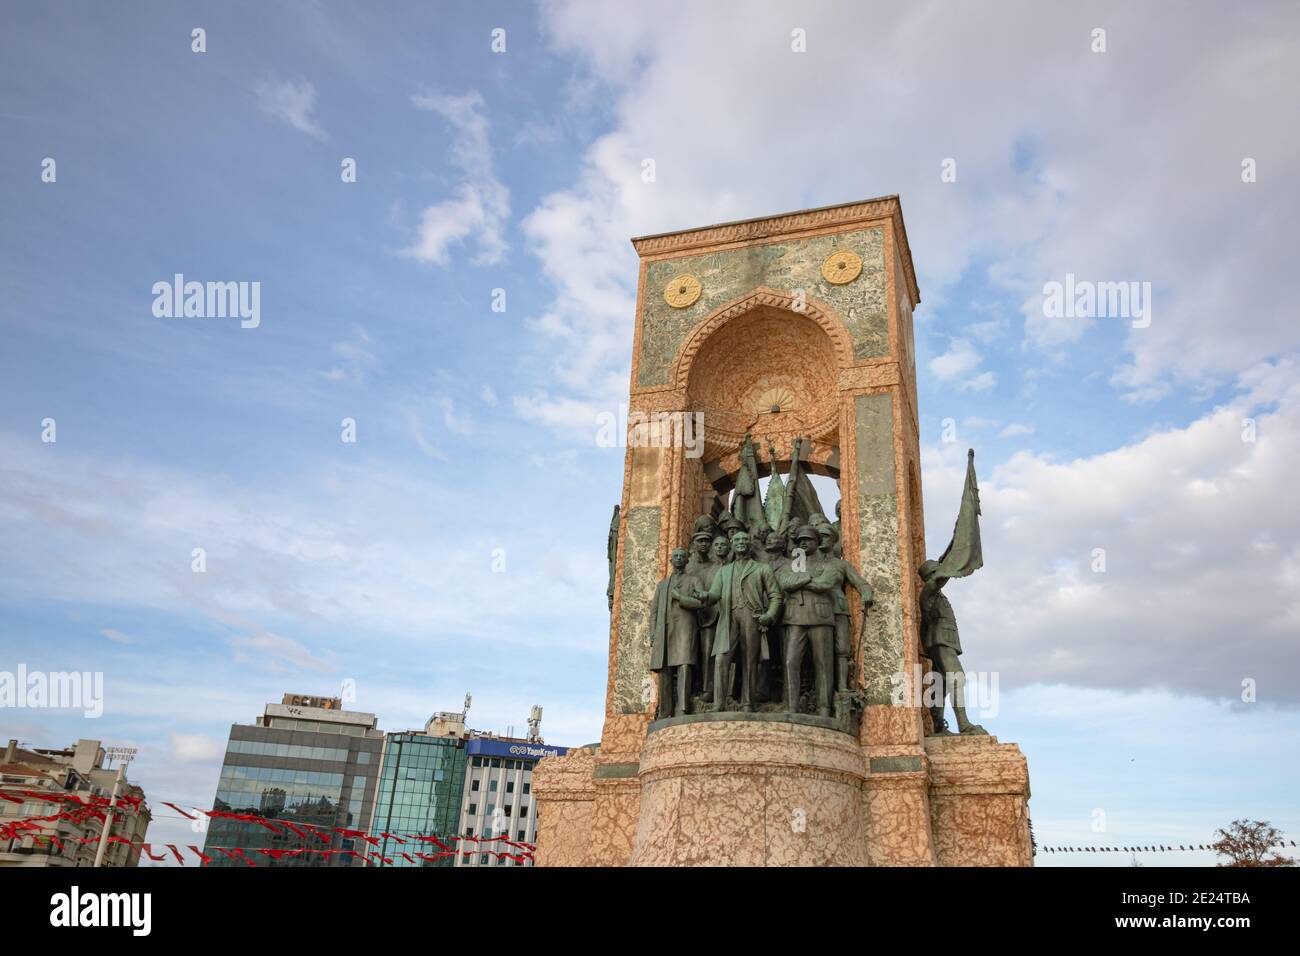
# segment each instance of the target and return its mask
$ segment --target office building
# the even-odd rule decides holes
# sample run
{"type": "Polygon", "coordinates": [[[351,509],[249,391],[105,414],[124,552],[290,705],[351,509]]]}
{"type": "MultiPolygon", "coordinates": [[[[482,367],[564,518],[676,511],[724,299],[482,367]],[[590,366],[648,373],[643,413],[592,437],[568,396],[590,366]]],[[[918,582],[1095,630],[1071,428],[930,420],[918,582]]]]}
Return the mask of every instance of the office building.
{"type": "Polygon", "coordinates": [[[255,815],[297,826],[316,826],[330,841],[297,836],[289,826],[278,827],[280,833],[257,822],[212,818],[209,823],[204,852],[213,859],[211,866],[244,866],[236,847],[257,866],[347,866],[364,864],[356,849],[370,849],[356,838],[336,832],[336,828],[365,830],[373,810],[384,737],[373,714],[342,710],[341,699],[286,694],[280,704],[269,704],[253,725],[233,724],[213,806],[218,811],[255,815]],[[327,855],[318,852],[275,855],[259,853],[259,849],[291,851],[300,849],[334,851],[327,855]]]}
{"type": "Polygon", "coordinates": [[[423,730],[387,734],[375,808],[368,831],[381,841],[376,851],[393,866],[441,866],[522,865],[500,854],[521,855],[521,848],[487,838],[501,836],[512,842],[531,843],[536,833],[536,814],[531,801],[531,768],[544,756],[568,752],[566,748],[545,745],[540,739],[540,708],[534,708],[529,738],[504,737],[467,728],[465,712],[439,712],[430,717],[423,730]],[[455,850],[454,856],[436,856],[444,851],[432,841],[417,839],[431,835],[455,850]]]}
{"type": "Polygon", "coordinates": [[[452,834],[456,832],[462,809],[467,761],[465,718],[464,713],[437,713],[427,722],[423,732],[412,731],[386,734],[374,810],[369,831],[382,841],[375,851],[394,866],[454,866],[452,857],[435,858],[441,849],[433,842],[417,840],[416,836],[452,834]]]}
{"type": "Polygon", "coordinates": [[[531,859],[520,863],[502,854],[520,855],[521,850],[502,841],[482,842],[481,838],[503,836],[513,842],[533,844],[536,836],[537,815],[532,793],[532,771],[537,761],[546,756],[564,755],[568,748],[547,745],[538,740],[484,736],[470,738],[466,745],[468,767],[458,833],[467,838],[479,837],[481,842],[464,841],[455,859],[457,866],[500,866],[531,865],[531,859]]]}

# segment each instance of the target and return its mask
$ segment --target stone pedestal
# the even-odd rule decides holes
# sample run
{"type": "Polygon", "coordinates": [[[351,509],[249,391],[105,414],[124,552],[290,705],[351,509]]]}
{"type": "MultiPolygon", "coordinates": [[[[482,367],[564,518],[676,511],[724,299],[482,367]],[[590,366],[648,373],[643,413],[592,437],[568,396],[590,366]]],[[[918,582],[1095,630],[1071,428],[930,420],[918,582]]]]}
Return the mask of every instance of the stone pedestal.
{"type": "Polygon", "coordinates": [[[1033,864],[1027,803],[1030,793],[1026,759],[1015,744],[1002,744],[993,736],[926,737],[925,748],[930,764],[930,803],[931,825],[938,865],[947,866],[1029,866],[1033,864]]]}
{"type": "Polygon", "coordinates": [[[680,718],[651,725],[639,769],[641,803],[631,864],[646,866],[865,866],[862,790],[866,767],[855,737],[829,727],[834,722],[811,719],[801,722],[758,715],[726,714],[718,717],[680,718]]]}
{"type": "Polygon", "coordinates": [[[594,776],[598,747],[588,747],[570,751],[562,757],[546,758],[537,765],[532,776],[532,788],[538,816],[536,839],[535,864],[539,866],[586,866],[590,848],[596,791],[594,776]]]}

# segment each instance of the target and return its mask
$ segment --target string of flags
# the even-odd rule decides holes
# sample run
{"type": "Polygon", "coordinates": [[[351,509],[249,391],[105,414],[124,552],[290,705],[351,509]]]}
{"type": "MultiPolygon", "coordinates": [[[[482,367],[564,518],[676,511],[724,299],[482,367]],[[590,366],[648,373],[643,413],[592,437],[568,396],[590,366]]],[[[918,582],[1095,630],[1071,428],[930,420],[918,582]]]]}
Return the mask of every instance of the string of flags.
{"type": "MultiPolygon", "coordinates": [[[[1082,853],[1105,852],[1122,852],[1126,853],[1147,852],[1212,851],[1216,848],[1210,844],[1181,844],[1179,845],[1112,846],[1062,846],[1050,847],[1038,846],[1038,851],[1048,853],[1082,853]]],[[[1280,840],[1270,846],[1275,847],[1297,846],[1296,841],[1280,840]]]]}
{"type": "MultiPolygon", "coordinates": [[[[468,853],[457,844],[474,844],[474,851],[521,863],[534,859],[535,845],[502,837],[479,837],[382,832],[376,835],[354,828],[328,827],[249,814],[190,807],[195,815],[173,803],[159,802],[189,820],[199,820],[198,813],[212,819],[227,819],[259,825],[280,836],[291,835],[309,843],[314,838],[328,845],[334,834],[361,841],[376,849],[384,840],[412,848],[389,856],[365,849],[331,849],[306,846],[289,849],[220,847],[214,849],[229,858],[256,867],[248,853],[257,853],[274,860],[311,855],[326,857],[338,854],[356,855],[367,861],[390,866],[398,855],[413,864],[418,860],[429,862],[468,853]],[[484,844],[500,844],[519,852],[485,849],[484,844]],[[427,843],[437,848],[436,852],[420,852],[413,847],[427,843]]],[[[27,790],[0,791],[0,799],[20,805],[30,800],[68,804],[72,809],[0,823],[0,840],[30,837],[36,842],[47,840],[62,853],[66,841],[44,831],[47,824],[65,820],[78,825],[92,818],[106,824],[109,813],[139,812],[143,799],[129,794],[119,796],[116,809],[105,796],[81,796],[69,793],[27,790]]],[[[1116,846],[1038,846],[1037,851],[1045,853],[1113,853],[1214,851],[1213,844],[1200,844],[1116,846]]],[[[167,854],[156,854],[151,843],[134,843],[124,837],[109,834],[109,841],[138,848],[153,861],[167,860],[167,854]]],[[[192,845],[187,846],[204,866],[214,859],[192,845]]],[[[177,845],[163,844],[182,866],[185,858],[177,845]]],[[[1278,840],[1272,847],[1297,847],[1296,840],[1278,840]]],[[[71,841],[86,844],[99,841],[99,837],[84,837],[71,841]]]]}
{"type": "MultiPolygon", "coordinates": [[[[257,824],[280,836],[292,835],[308,843],[314,838],[328,845],[335,834],[364,842],[373,849],[385,840],[410,848],[387,856],[372,849],[331,849],[306,846],[293,848],[257,848],[219,847],[213,848],[230,859],[256,867],[249,853],[257,853],[273,860],[303,856],[354,855],[378,865],[392,865],[398,856],[414,864],[418,861],[432,862],[459,854],[470,855],[459,844],[473,844],[473,851],[520,863],[532,860],[535,845],[502,837],[479,837],[381,832],[377,835],[347,827],[328,827],[249,814],[190,807],[197,813],[212,819],[227,819],[257,824]],[[495,844],[516,850],[487,849],[483,844],[495,844]]],[[[21,805],[30,800],[68,804],[72,809],[0,823],[0,840],[28,837],[43,847],[45,841],[62,853],[67,842],[86,844],[99,842],[99,836],[62,839],[45,831],[49,824],[65,820],[77,825],[96,818],[103,826],[112,816],[141,810],[142,798],[130,795],[119,796],[116,808],[107,797],[95,795],[84,797],[69,793],[27,790],[0,791],[0,800],[21,805]]],[[[137,848],[152,861],[168,860],[167,853],[154,853],[154,843],[135,843],[122,836],[109,834],[108,841],[137,848]]],[[[201,819],[174,803],[159,801],[188,820],[201,819]]],[[[193,845],[186,845],[205,866],[215,859],[193,845]]],[[[178,845],[163,844],[180,865],[186,861],[178,845]]]]}

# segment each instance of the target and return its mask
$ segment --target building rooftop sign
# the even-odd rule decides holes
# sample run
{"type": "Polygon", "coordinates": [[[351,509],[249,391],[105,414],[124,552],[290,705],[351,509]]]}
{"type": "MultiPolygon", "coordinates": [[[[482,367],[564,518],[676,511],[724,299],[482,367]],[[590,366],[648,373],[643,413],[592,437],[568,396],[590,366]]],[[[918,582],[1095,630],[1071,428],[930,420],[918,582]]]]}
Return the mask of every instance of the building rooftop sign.
{"type": "Polygon", "coordinates": [[[328,697],[292,694],[283,694],[282,704],[303,707],[312,707],[336,710],[342,709],[342,699],[337,697],[328,697]]]}
{"type": "Polygon", "coordinates": [[[560,756],[567,753],[569,748],[544,744],[496,740],[485,738],[475,738],[468,741],[466,749],[468,754],[537,760],[549,756],[560,756]]]}

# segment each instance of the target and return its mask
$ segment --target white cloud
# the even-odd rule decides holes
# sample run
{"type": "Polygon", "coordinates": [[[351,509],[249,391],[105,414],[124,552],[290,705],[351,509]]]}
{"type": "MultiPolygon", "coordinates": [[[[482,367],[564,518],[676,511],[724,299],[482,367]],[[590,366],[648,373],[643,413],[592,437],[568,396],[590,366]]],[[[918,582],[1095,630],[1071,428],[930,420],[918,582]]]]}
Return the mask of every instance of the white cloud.
{"type": "MultiPolygon", "coordinates": [[[[236,662],[261,664],[276,672],[290,672],[296,669],[330,674],[336,670],[334,666],[314,656],[309,649],[296,640],[273,633],[255,625],[251,625],[251,633],[232,636],[228,642],[235,651],[236,662]]],[[[241,626],[248,626],[240,621],[241,626]]]]}
{"type": "MultiPolygon", "coordinates": [[[[1184,427],[1160,431],[1113,451],[1067,462],[1024,450],[981,476],[985,569],[946,586],[961,625],[967,668],[998,671],[1015,684],[1043,681],[1123,689],[1160,688],[1239,700],[1242,679],[1258,680],[1260,701],[1300,703],[1300,509],[1279,506],[1291,497],[1296,462],[1300,460],[1300,390],[1295,362],[1263,364],[1240,378],[1240,396],[1184,427]],[[1247,417],[1255,421],[1256,441],[1242,440],[1247,417]]],[[[923,449],[929,551],[941,552],[960,498],[966,460],[962,447],[935,445],[923,449]]]]}
{"type": "Polygon", "coordinates": [[[170,741],[172,759],[183,762],[202,762],[220,759],[225,753],[225,742],[200,734],[171,733],[169,737],[170,741]]]}
{"type": "Polygon", "coordinates": [[[299,82],[267,80],[258,84],[255,90],[259,105],[264,112],[285,122],[294,128],[322,140],[327,137],[312,115],[315,107],[316,91],[312,83],[305,80],[299,82]]]}
{"type": "Polygon", "coordinates": [[[105,628],[100,631],[101,635],[116,643],[125,644],[133,644],[138,643],[137,639],[118,630],[110,628],[105,628]]]}
{"type": "Polygon", "coordinates": [[[421,214],[416,242],[405,250],[405,254],[417,260],[443,266],[449,264],[451,247],[473,240],[476,247],[475,264],[493,264],[502,261],[508,246],[503,233],[509,213],[509,191],[495,175],[489,136],[489,123],[483,112],[484,100],[476,90],[459,96],[427,94],[412,96],[415,108],[435,112],[453,127],[452,163],[463,176],[452,197],[425,208],[421,214]]]}
{"type": "Polygon", "coordinates": [[[986,391],[994,387],[997,381],[997,374],[991,371],[986,371],[974,377],[963,381],[959,386],[960,391],[968,391],[981,392],[986,391]]]}
{"type": "MultiPolygon", "coordinates": [[[[590,148],[572,186],[546,197],[524,223],[530,242],[558,294],[534,326],[556,346],[554,397],[615,401],[625,389],[636,267],[628,237],[895,192],[901,195],[923,297],[930,308],[943,303],[967,268],[982,268],[1022,309],[1028,343],[1051,353],[1079,337],[1121,328],[1128,356],[1113,385],[1137,394],[1160,383],[1222,378],[1300,345],[1300,324],[1290,321],[1289,223],[1300,216],[1300,153],[1287,125],[1276,123],[1300,83],[1296,21],[1280,6],[1246,19],[1208,2],[1177,22],[1141,5],[1113,9],[1107,26],[1124,47],[1090,53],[1090,24],[1065,7],[1017,1],[989,9],[922,1],[868,12],[859,3],[829,2],[800,10],[809,52],[789,52],[789,13],[776,6],[748,5],[742,17],[726,6],[668,2],[637,8],[571,0],[548,5],[543,21],[558,52],[587,67],[576,86],[609,102],[613,128],[590,148]],[[1058,320],[1042,316],[1042,285],[1071,273],[1090,281],[1137,280],[1153,283],[1154,313],[1150,329],[1133,329],[1124,319],[1058,320]],[[1239,181],[1241,155],[1266,156],[1274,171],[1255,185],[1239,181]],[[958,182],[940,182],[940,163],[950,155],[958,162],[958,182]],[[658,182],[640,181],[640,162],[655,159],[658,182]],[[1143,158],[1112,147],[1115,142],[1144,142],[1143,158]],[[1182,70],[1188,48],[1198,50],[1198,71],[1182,70]],[[1241,314],[1248,289],[1250,325],[1224,318],[1241,314]],[[708,88],[708,108],[682,108],[708,88]],[[1017,109],[990,112],[986,106],[1014,98],[1017,109]]],[[[985,342],[998,328],[983,321],[970,335],[985,342]]]]}
{"type": "Polygon", "coordinates": [[[343,381],[360,384],[368,374],[378,369],[380,365],[373,340],[363,327],[354,326],[352,338],[334,343],[331,350],[339,362],[323,374],[328,381],[337,382],[343,381]]]}
{"type": "Polygon", "coordinates": [[[1000,438],[1013,438],[1031,434],[1035,431],[1033,427],[1022,423],[1010,423],[998,433],[1000,438]]]}
{"type": "Polygon", "coordinates": [[[983,359],[971,343],[963,338],[956,338],[950,342],[948,350],[929,361],[929,370],[942,381],[952,381],[965,375],[977,367],[983,359]]]}
{"type": "Polygon", "coordinates": [[[484,404],[495,407],[498,403],[498,398],[494,390],[490,384],[484,384],[479,395],[484,404]]]}
{"type": "Polygon", "coordinates": [[[553,126],[533,121],[529,121],[522,126],[515,137],[515,145],[520,146],[547,145],[556,142],[560,136],[559,131],[553,126]]]}
{"type": "Polygon", "coordinates": [[[964,332],[986,343],[991,342],[1005,335],[1008,330],[1009,324],[1005,319],[996,319],[983,322],[969,324],[964,328],[964,332]]]}
{"type": "MultiPolygon", "coordinates": [[[[436,642],[549,646],[582,653],[604,648],[604,550],[570,551],[557,541],[550,526],[531,520],[547,502],[544,486],[514,487],[510,504],[482,514],[483,481],[463,482],[461,468],[404,474],[373,458],[360,465],[306,462],[297,470],[235,484],[225,477],[63,450],[53,457],[28,437],[0,431],[0,459],[5,462],[0,500],[0,539],[29,542],[22,555],[0,553],[0,575],[13,590],[39,599],[180,615],[193,627],[212,633],[205,646],[212,653],[231,652],[242,669],[266,673],[313,675],[334,674],[353,649],[319,635],[340,631],[364,633],[368,640],[436,642]],[[492,572],[492,550],[499,546],[509,550],[508,575],[492,572]],[[191,571],[191,548],[206,550],[206,573],[191,571]],[[463,521],[472,514],[468,536],[463,521]]],[[[457,410],[434,403],[427,408],[463,428],[471,428],[457,410]]]]}
{"type": "Polygon", "coordinates": [[[594,445],[598,434],[602,414],[615,414],[618,404],[605,407],[597,403],[560,396],[555,397],[540,393],[527,396],[515,396],[512,401],[516,413],[525,420],[540,423],[564,433],[575,441],[584,440],[594,445]]]}

